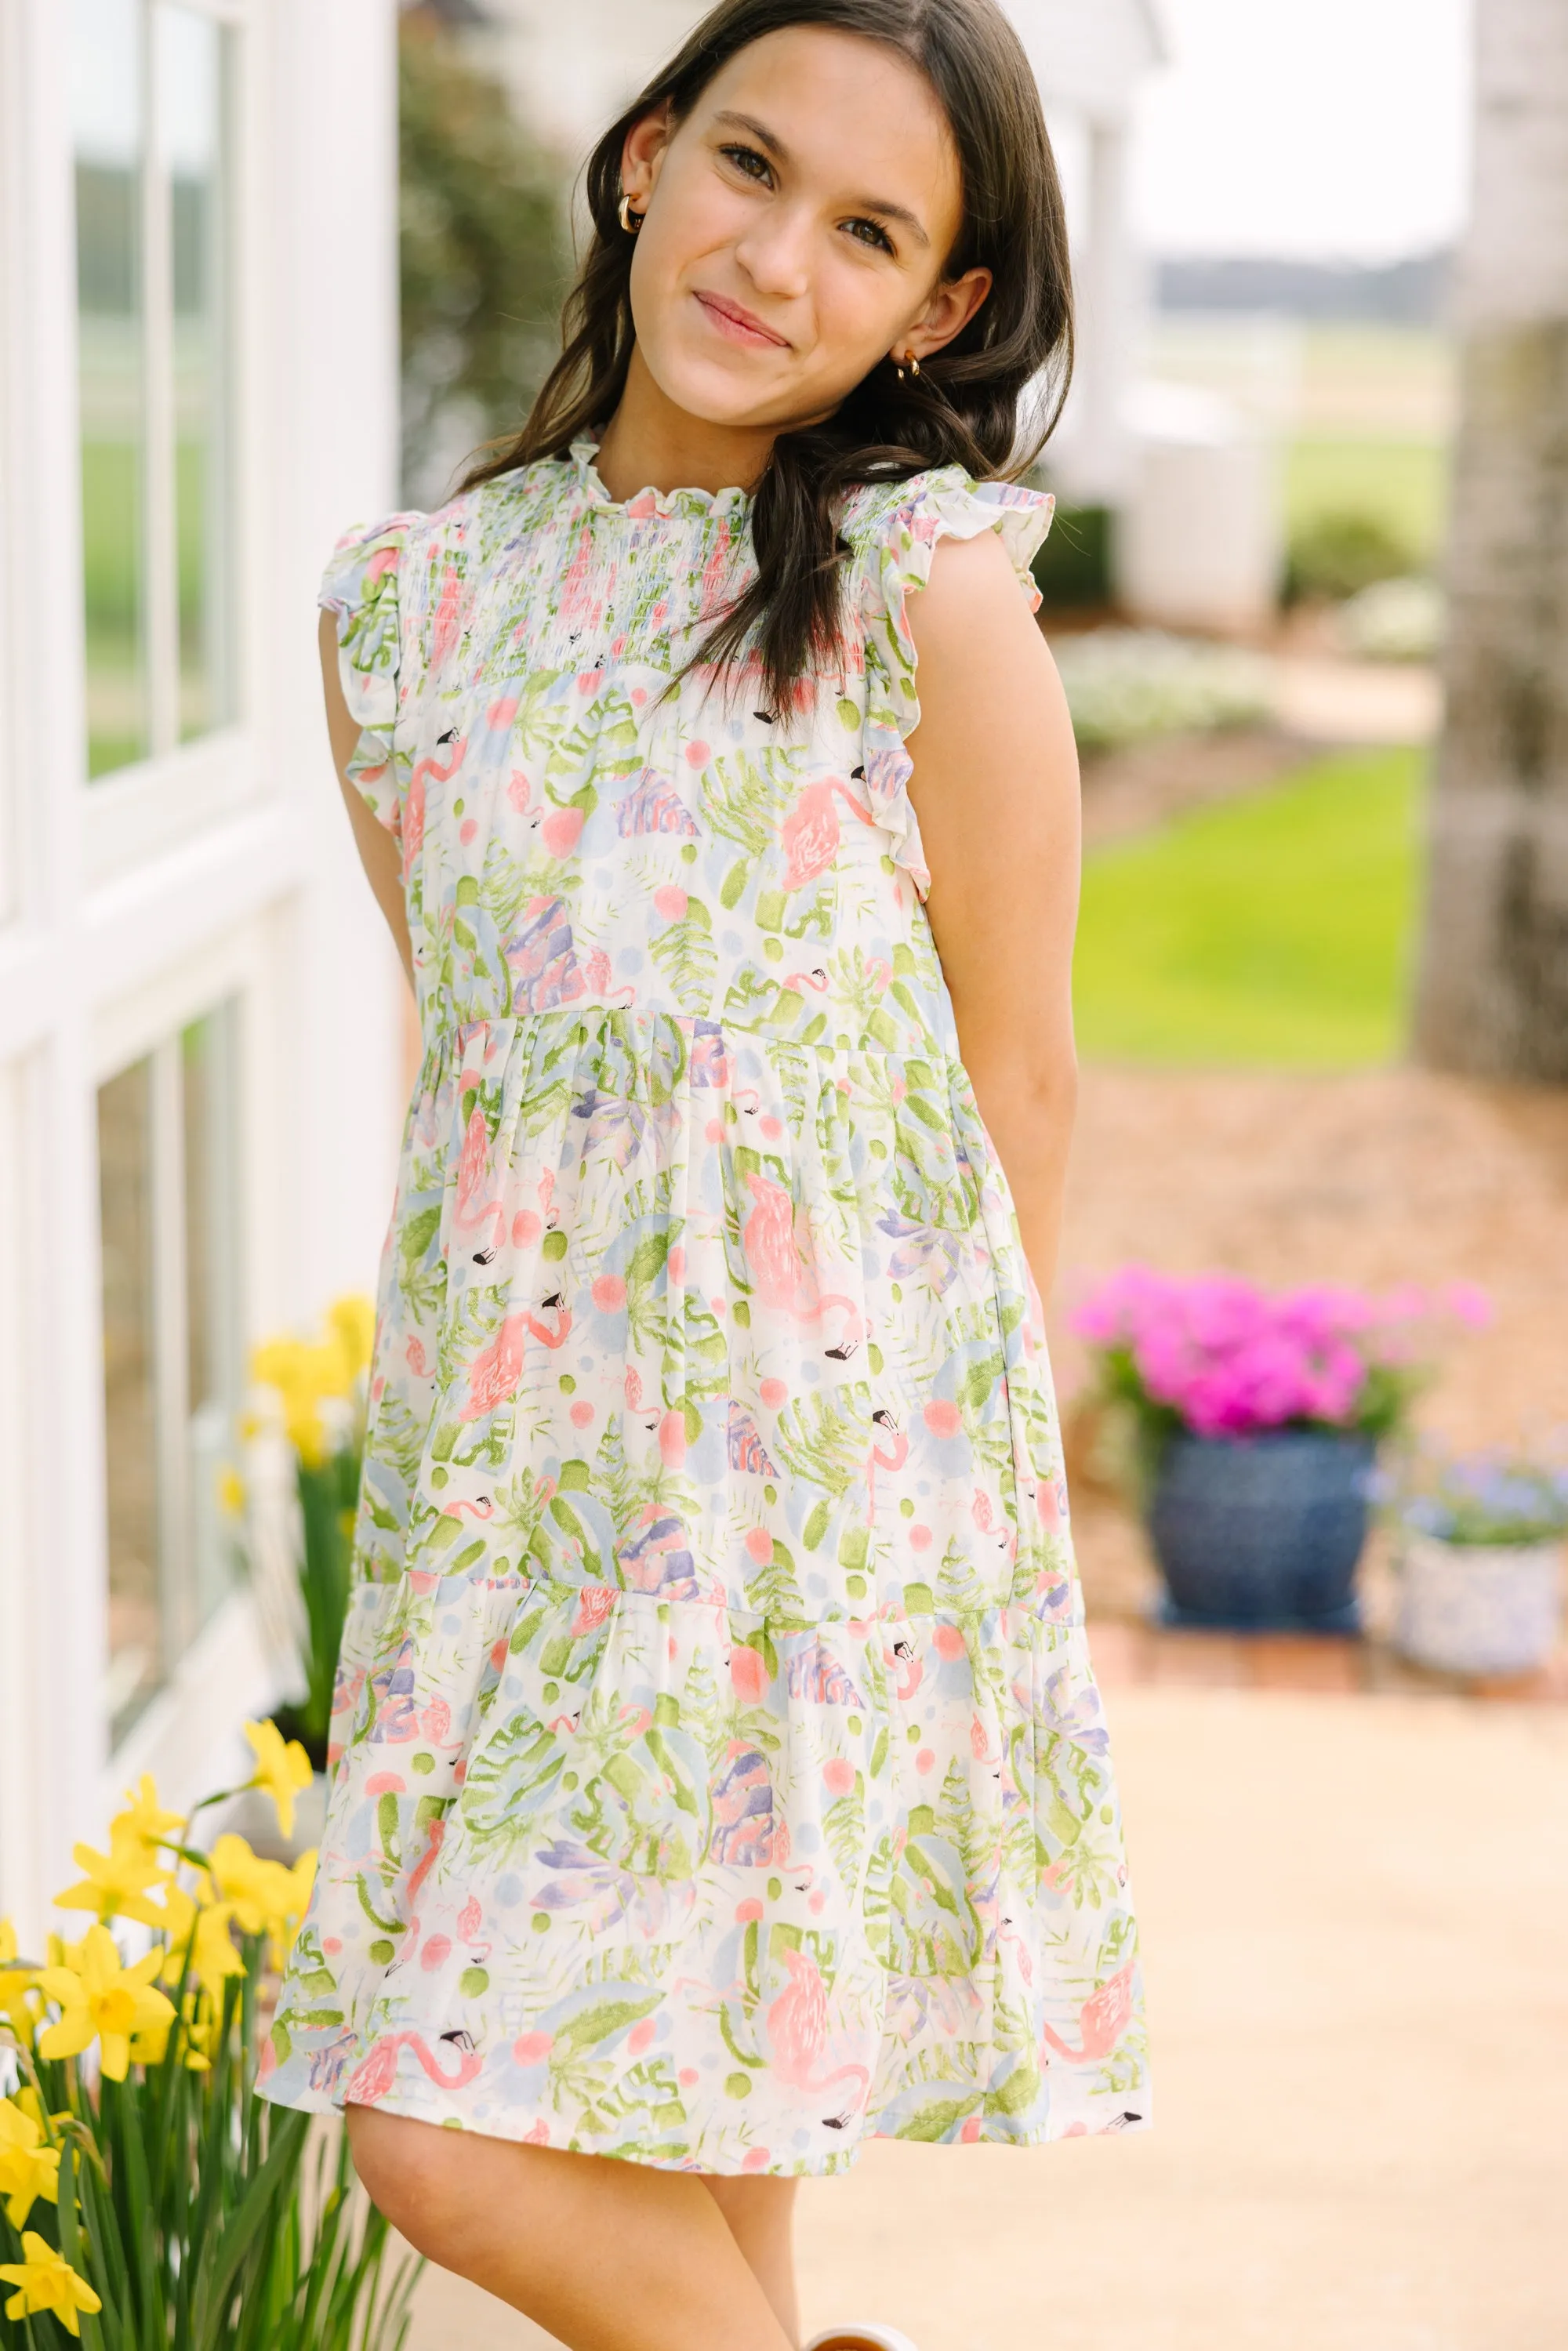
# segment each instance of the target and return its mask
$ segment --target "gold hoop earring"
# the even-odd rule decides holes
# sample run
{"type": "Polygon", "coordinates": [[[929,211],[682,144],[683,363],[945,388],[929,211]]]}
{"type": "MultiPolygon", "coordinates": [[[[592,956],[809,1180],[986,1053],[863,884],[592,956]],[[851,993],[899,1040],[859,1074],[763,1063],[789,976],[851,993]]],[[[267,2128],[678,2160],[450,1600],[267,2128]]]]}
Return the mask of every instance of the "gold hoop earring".
{"type": "Polygon", "coordinates": [[[634,235],[640,228],[643,214],[632,212],[629,195],[622,193],[618,208],[618,216],[622,231],[634,235]]]}
{"type": "Polygon", "coordinates": [[[909,364],[912,373],[915,378],[919,377],[921,371],[917,357],[911,351],[907,356],[909,364]]]}
{"type": "Polygon", "coordinates": [[[914,352],[906,353],[904,362],[891,355],[897,377],[901,382],[904,381],[906,363],[915,377],[918,378],[920,371],[919,362],[914,352]]]}

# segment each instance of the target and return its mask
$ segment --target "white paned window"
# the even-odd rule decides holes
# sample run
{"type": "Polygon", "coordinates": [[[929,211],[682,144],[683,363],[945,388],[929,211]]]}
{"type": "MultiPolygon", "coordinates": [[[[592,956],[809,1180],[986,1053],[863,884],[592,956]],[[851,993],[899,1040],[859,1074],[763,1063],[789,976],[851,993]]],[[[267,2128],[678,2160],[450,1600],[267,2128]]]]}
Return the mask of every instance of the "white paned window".
{"type": "Polygon", "coordinates": [[[116,1740],[128,1729],[233,1586],[233,1536],[221,1500],[241,1376],[236,1219],[236,1006],[232,998],[102,1082],[97,1094],[103,1309],[109,1581],[110,1719],[116,1740]]]}
{"type": "Polygon", "coordinates": [[[72,73],[76,180],[81,489],[89,777],[106,775],[211,731],[235,716],[230,329],[232,34],[204,14],[170,0],[72,0],[72,73]]]}

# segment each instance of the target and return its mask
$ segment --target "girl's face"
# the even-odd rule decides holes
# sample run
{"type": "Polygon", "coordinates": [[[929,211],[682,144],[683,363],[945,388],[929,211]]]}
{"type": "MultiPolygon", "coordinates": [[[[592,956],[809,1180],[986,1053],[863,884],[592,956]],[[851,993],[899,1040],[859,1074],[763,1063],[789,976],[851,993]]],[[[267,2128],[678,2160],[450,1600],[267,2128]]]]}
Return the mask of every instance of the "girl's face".
{"type": "Polygon", "coordinates": [[[729,429],[789,429],[828,417],[872,368],[893,353],[924,359],[956,335],[986,298],[991,275],[977,268],[946,285],[940,273],[961,225],[960,168],[946,120],[930,84],[901,55],[879,43],[818,26],[798,26],[768,34],[733,57],[706,85],[687,118],[673,127],[664,108],[635,124],[623,147],[622,185],[634,212],[644,214],[632,264],[631,298],[640,356],[664,395],[690,416],[729,429]]]}

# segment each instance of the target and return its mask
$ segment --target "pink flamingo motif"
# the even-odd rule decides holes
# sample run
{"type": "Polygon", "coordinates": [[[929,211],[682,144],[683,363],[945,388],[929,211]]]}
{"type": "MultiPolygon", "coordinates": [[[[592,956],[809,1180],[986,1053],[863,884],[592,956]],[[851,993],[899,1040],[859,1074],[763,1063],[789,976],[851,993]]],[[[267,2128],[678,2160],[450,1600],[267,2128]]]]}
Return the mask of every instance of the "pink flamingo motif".
{"type": "Polygon", "coordinates": [[[491,1498],[482,1496],[472,1499],[461,1498],[444,1504],[442,1514],[460,1519],[465,1513],[476,1521],[485,1522],[493,1518],[495,1506],[491,1498]]]}
{"type": "Polygon", "coordinates": [[[476,1263],[491,1263],[505,1236],[507,1218],[503,1204],[484,1199],[489,1152],[489,1133],[484,1111],[476,1102],[468,1120],[458,1168],[454,1217],[460,1232],[483,1232],[486,1227],[494,1226],[494,1238],[474,1253],[476,1263]]]}
{"type": "Polygon", "coordinates": [[[402,878],[406,883],[423,842],[426,805],[426,778],[444,783],[450,781],[461,765],[468,740],[453,730],[439,739],[437,749],[451,744],[448,764],[444,768],[434,755],[415,762],[407,793],[402,826],[402,878]]]}
{"type": "Polygon", "coordinates": [[[592,543],[591,528],[585,520],[579,533],[575,549],[562,577],[559,610],[561,621],[597,627],[602,606],[593,599],[589,585],[592,543]]]}
{"type": "Polygon", "coordinates": [[[909,1447],[907,1436],[900,1430],[891,1413],[885,1408],[880,1407],[873,1412],[872,1420],[891,1435],[893,1451],[886,1453],[882,1451],[876,1439],[873,1440],[867,1461],[867,1497],[866,1520],[869,1525],[873,1521],[875,1507],[875,1477],[878,1467],[891,1472],[902,1468],[908,1458],[909,1447]]]}
{"type": "Polygon", "coordinates": [[[525,1335],[532,1337],[552,1350],[563,1344],[571,1329],[571,1313],[557,1293],[543,1301],[543,1311],[555,1312],[554,1323],[541,1322],[528,1309],[507,1318],[493,1343],[475,1356],[470,1371],[470,1395],[459,1416],[464,1422],[476,1419],[491,1411],[516,1393],[523,1370],[525,1335]]]}
{"type": "Polygon", "coordinates": [[[899,1671],[902,1677],[897,1685],[897,1695],[901,1700],[912,1699],[921,1685],[924,1668],[923,1661],[906,1636],[896,1636],[883,1654],[885,1663],[899,1671]]]}
{"type": "Polygon", "coordinates": [[[433,619],[431,665],[433,670],[439,670],[456,643],[460,633],[458,621],[462,582],[456,568],[448,561],[444,570],[441,592],[433,619]]]}
{"type": "Polygon", "coordinates": [[[1010,1527],[1003,1528],[996,1526],[990,1498],[983,1489],[976,1489],[972,1498],[971,1515],[977,1530],[983,1534],[990,1536],[1003,1555],[1010,1558],[1016,1552],[1017,1532],[1010,1527]]]}
{"type": "Polygon", "coordinates": [[[1132,1982],[1134,1965],[1130,1960],[1083,2004],[1079,2016],[1080,2047],[1073,2050],[1047,2024],[1041,2025],[1043,2038],[1060,2055],[1073,2063],[1095,2062],[1108,2055],[1117,2043],[1132,2014],[1134,2004],[1132,1982]]]}
{"type": "Polygon", "coordinates": [[[846,782],[837,778],[826,778],[803,787],[781,829],[779,838],[788,856],[783,888],[791,892],[821,873],[832,861],[840,846],[841,831],[833,795],[838,794],[856,818],[869,827],[875,823],[873,815],[857,799],[846,782]]]}
{"type": "Polygon", "coordinates": [[[449,2074],[443,2071],[436,2056],[428,2049],[421,2033],[408,2029],[378,2041],[352,2075],[344,2095],[350,2103],[372,2105],[384,2098],[395,2084],[398,2053],[403,2046],[411,2047],[428,2077],[440,2087],[455,2090],[471,2083],[483,2069],[483,2058],[476,2051],[458,2052],[457,2070],[449,2074]]]}
{"type": "MultiPolygon", "coordinates": [[[[426,1850],[409,1876],[406,1892],[411,1909],[439,1854],[444,1837],[445,1823],[444,1816],[429,1822],[426,1850]]],[[[407,1932],[411,1938],[417,1938],[417,1920],[410,1917],[407,1932]]]]}
{"type": "Polygon", "coordinates": [[[1026,1986],[1032,1986],[1033,1966],[1032,1955],[1025,1939],[1009,1917],[1001,1921],[997,1931],[998,1942],[1009,1944],[1013,1949],[1019,1973],[1026,1986]]]}
{"type": "Polygon", "coordinates": [[[756,1171],[746,1177],[755,1204],[742,1227],[742,1243],[751,1273],[756,1295],[763,1305],[786,1313],[802,1322],[818,1322],[830,1307],[845,1311],[844,1338],[823,1351],[833,1360],[846,1361],[864,1334],[863,1320],[852,1299],[839,1294],[817,1295],[815,1280],[795,1241],[793,1201],[788,1188],[756,1171]]]}
{"type": "Polygon", "coordinates": [[[788,1949],[784,1955],[789,1980],[784,1991],[768,2005],[765,2021],[774,2053],[773,2073],[784,2085],[816,2094],[847,2079],[857,2085],[857,2094],[852,2100],[846,2114],[852,2114],[867,2095],[870,2077],[867,2068],[852,2063],[816,2079],[813,2072],[823,2054],[827,2035],[827,1995],[815,1959],[800,1949],[788,1949]]]}
{"type": "Polygon", "coordinates": [[[714,546],[702,575],[699,594],[699,619],[714,617],[723,608],[732,535],[728,522],[721,519],[714,546]]]}

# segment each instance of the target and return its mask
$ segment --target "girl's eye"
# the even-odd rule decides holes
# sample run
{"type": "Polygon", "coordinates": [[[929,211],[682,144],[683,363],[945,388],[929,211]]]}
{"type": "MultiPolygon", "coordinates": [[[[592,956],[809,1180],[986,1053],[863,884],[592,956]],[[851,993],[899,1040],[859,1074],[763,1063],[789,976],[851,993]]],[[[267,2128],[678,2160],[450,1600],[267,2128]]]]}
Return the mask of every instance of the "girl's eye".
{"type": "Polygon", "coordinates": [[[891,240],[877,222],[861,217],[847,224],[852,234],[856,235],[857,241],[871,244],[891,255],[894,249],[891,240]],[[870,231],[869,236],[861,237],[858,234],[862,230],[870,231]]]}
{"type": "Polygon", "coordinates": [[[770,167],[766,158],[757,151],[746,145],[725,145],[719,152],[749,177],[756,179],[768,174],[770,167]],[[751,170],[752,165],[758,167],[756,171],[751,170]]]}

